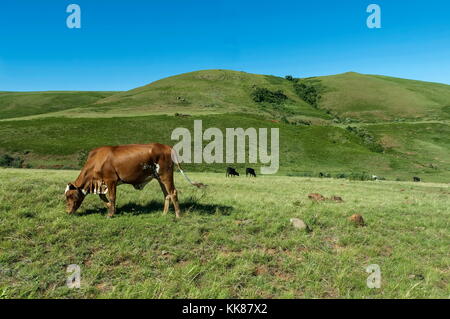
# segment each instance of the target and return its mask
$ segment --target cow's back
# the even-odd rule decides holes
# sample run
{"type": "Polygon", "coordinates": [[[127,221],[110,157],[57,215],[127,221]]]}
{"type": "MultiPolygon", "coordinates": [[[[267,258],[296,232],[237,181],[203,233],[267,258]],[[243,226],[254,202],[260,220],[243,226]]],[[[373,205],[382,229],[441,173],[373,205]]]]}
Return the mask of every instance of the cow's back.
{"type": "Polygon", "coordinates": [[[85,180],[119,180],[130,184],[139,183],[146,178],[145,173],[145,166],[152,163],[157,163],[170,161],[171,148],[169,146],[157,143],[150,144],[134,144],[114,146],[105,146],[94,149],[89,153],[87,161],[83,168],[79,178],[85,180]]]}

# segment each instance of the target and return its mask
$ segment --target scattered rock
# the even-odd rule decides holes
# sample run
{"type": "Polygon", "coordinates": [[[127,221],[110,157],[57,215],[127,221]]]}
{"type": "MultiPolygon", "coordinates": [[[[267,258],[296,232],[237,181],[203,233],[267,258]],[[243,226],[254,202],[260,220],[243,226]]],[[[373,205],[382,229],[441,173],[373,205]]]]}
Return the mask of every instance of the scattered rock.
{"type": "Polygon", "coordinates": [[[426,278],[421,274],[413,274],[408,277],[410,279],[419,280],[423,280],[426,278]]]}
{"type": "Polygon", "coordinates": [[[302,230],[310,231],[310,229],[308,225],[302,220],[297,218],[291,218],[290,221],[292,223],[293,227],[297,229],[302,230]]]}
{"type": "Polygon", "coordinates": [[[316,193],[312,193],[308,195],[308,198],[312,200],[319,201],[324,201],[326,199],[323,195],[316,193]]]}
{"type": "Polygon", "coordinates": [[[252,223],[252,220],[236,220],[235,222],[236,224],[241,226],[246,225],[252,223]]]}
{"type": "Polygon", "coordinates": [[[255,270],[253,272],[254,275],[257,276],[264,275],[269,273],[269,268],[268,270],[267,266],[263,265],[258,265],[260,266],[257,266],[255,270]]]}
{"type": "Polygon", "coordinates": [[[330,200],[340,203],[344,202],[342,198],[338,196],[332,196],[330,199],[330,200]]]}
{"type": "Polygon", "coordinates": [[[365,223],[363,217],[359,214],[354,214],[348,219],[357,226],[365,226],[365,223]]]}

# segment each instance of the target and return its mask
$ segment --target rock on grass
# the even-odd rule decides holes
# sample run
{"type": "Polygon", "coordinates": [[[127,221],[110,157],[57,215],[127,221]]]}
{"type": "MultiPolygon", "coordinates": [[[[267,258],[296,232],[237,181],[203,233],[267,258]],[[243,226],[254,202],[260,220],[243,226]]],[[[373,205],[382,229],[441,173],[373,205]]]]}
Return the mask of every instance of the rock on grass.
{"type": "Polygon", "coordinates": [[[309,232],[311,230],[309,226],[302,220],[297,218],[291,218],[290,221],[292,224],[294,228],[301,230],[305,230],[309,232]]]}
{"type": "Polygon", "coordinates": [[[350,222],[351,222],[356,226],[361,226],[359,227],[365,226],[365,222],[361,214],[355,214],[349,217],[350,222]]]}

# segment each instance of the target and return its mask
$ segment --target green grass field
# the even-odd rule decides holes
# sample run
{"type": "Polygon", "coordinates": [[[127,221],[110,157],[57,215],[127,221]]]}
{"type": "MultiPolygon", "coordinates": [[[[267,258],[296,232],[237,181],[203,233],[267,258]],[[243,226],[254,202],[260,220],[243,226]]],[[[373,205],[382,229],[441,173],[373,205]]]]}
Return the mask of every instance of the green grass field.
{"type": "Polygon", "coordinates": [[[150,183],[141,193],[124,184],[118,190],[118,215],[112,219],[107,219],[105,210],[97,197],[90,195],[76,215],[66,216],[63,195],[65,184],[76,177],[76,171],[0,169],[0,297],[6,298],[235,298],[450,298],[449,220],[450,190],[448,184],[396,182],[360,182],[344,180],[272,176],[225,179],[224,174],[204,173],[191,173],[192,177],[209,185],[206,190],[199,190],[188,185],[177,172],[176,181],[184,216],[176,221],[173,213],[162,216],[162,195],[157,183],[150,183]],[[66,266],[77,263],[81,268],[81,289],[66,288],[66,266]],[[366,285],[366,266],[377,263],[381,269],[381,289],[369,289],[366,285]],[[328,197],[338,194],[345,202],[312,202],[306,196],[314,191],[328,197]],[[311,228],[311,232],[297,230],[289,223],[292,217],[303,219],[311,228]],[[367,227],[354,227],[347,218],[357,212],[365,218],[367,227]]]}
{"type": "MultiPolygon", "coordinates": [[[[298,80],[316,87],[321,97],[315,104],[299,93],[293,81],[279,77],[224,70],[207,70],[173,76],[126,92],[0,92],[0,165],[41,169],[0,169],[0,298],[108,298],[393,298],[449,298],[450,262],[449,254],[450,154],[450,86],[353,72],[298,80]],[[209,185],[206,190],[197,190],[175,175],[184,217],[162,216],[162,195],[157,183],[151,183],[141,193],[126,185],[119,187],[117,217],[109,220],[99,199],[90,195],[76,216],[65,215],[63,193],[67,182],[74,180],[87,151],[99,146],[157,142],[174,145],[170,135],[177,126],[192,130],[194,120],[203,120],[203,128],[278,128],[280,133],[280,169],[276,176],[224,179],[226,164],[183,164],[193,178],[209,185]],[[66,269],[71,263],[81,266],[82,289],[68,289],[65,285],[66,269]],[[381,266],[382,289],[368,289],[366,267],[372,264],[381,266]],[[252,97],[257,88],[282,93],[284,100],[280,103],[255,101],[252,97]],[[345,202],[313,202],[306,197],[310,193],[341,196],[345,202]],[[311,227],[311,232],[297,230],[290,223],[290,218],[301,218],[311,227]],[[355,227],[347,218],[355,213],[363,214],[367,227],[355,227]],[[387,178],[383,181],[355,181],[372,175],[387,178]],[[423,183],[412,183],[413,175],[422,178],[423,183]],[[334,178],[317,178],[321,172],[334,178]]],[[[261,164],[233,164],[242,174],[248,165],[259,170],[261,164]]]]}

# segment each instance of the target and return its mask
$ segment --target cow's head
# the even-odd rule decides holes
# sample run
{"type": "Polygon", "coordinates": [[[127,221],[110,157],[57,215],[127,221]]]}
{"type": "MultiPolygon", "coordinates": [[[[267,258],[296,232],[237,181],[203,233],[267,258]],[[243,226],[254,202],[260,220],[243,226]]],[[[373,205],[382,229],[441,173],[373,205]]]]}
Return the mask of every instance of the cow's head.
{"type": "Polygon", "coordinates": [[[68,183],[67,188],[66,186],[65,194],[67,206],[67,213],[69,214],[73,214],[79,208],[85,197],[85,196],[82,190],[71,183],[68,183]]]}

